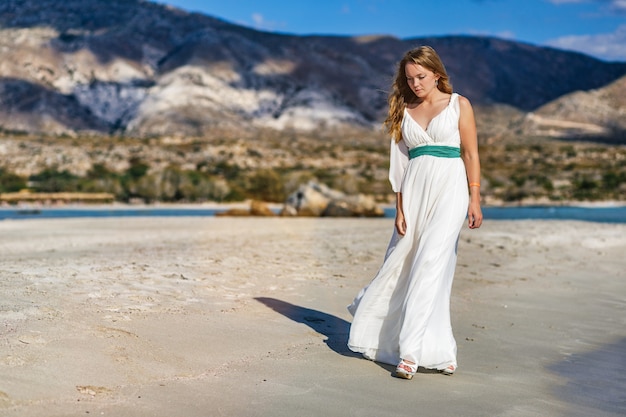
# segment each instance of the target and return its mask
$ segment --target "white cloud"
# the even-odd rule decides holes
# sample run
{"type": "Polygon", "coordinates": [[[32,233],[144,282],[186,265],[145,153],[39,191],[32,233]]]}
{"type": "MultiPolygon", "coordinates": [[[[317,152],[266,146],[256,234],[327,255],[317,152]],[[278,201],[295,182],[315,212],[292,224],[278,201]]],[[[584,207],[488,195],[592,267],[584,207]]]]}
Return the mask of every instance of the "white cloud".
{"type": "Polygon", "coordinates": [[[469,29],[464,33],[475,36],[482,37],[492,37],[509,40],[513,41],[517,41],[517,34],[514,32],[509,30],[505,30],[497,32],[488,31],[481,29],[469,29]]]}
{"type": "Polygon", "coordinates": [[[549,2],[558,5],[562,4],[575,3],[582,3],[588,1],[586,0],[549,0],[549,2]]]}
{"type": "Polygon", "coordinates": [[[594,35],[576,35],[566,36],[547,41],[546,45],[561,49],[577,51],[609,61],[626,61],[626,24],[618,27],[614,32],[594,35]]]}
{"type": "Polygon", "coordinates": [[[514,32],[510,31],[500,31],[502,32],[498,32],[493,36],[495,36],[502,39],[514,40],[516,39],[516,35],[514,32]]]}
{"type": "Polygon", "coordinates": [[[570,4],[593,3],[598,3],[604,5],[606,10],[610,12],[616,12],[620,14],[622,13],[626,13],[626,0],[549,0],[547,1],[555,5],[570,4]]]}
{"type": "Polygon", "coordinates": [[[551,3],[558,5],[562,4],[575,3],[583,3],[589,1],[587,0],[547,0],[551,3]]]}
{"type": "Polygon", "coordinates": [[[613,0],[609,2],[610,4],[611,9],[622,12],[626,12],[626,0],[613,0]]]}
{"type": "Polygon", "coordinates": [[[260,13],[252,13],[251,18],[253,23],[252,25],[255,29],[259,30],[268,31],[274,31],[285,27],[286,25],[283,23],[272,21],[266,20],[264,16],[260,13]]]}
{"type": "Polygon", "coordinates": [[[260,29],[264,28],[266,24],[265,19],[261,13],[252,13],[252,20],[254,23],[254,27],[258,29],[260,29]]]}

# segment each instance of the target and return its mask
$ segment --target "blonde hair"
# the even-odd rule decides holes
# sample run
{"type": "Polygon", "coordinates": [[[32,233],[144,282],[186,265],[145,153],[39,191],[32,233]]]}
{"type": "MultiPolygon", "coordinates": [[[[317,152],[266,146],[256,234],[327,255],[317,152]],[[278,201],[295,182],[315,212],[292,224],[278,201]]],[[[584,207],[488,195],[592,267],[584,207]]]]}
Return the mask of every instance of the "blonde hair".
{"type": "Polygon", "coordinates": [[[405,69],[406,63],[414,63],[423,67],[439,76],[437,87],[441,92],[451,94],[453,90],[444,66],[439,56],[431,46],[421,46],[406,52],[398,65],[397,71],[392,85],[392,89],[388,97],[389,108],[387,117],[383,124],[392,138],[398,143],[402,138],[401,125],[405,108],[407,104],[417,101],[417,97],[408,84],[405,69]]]}

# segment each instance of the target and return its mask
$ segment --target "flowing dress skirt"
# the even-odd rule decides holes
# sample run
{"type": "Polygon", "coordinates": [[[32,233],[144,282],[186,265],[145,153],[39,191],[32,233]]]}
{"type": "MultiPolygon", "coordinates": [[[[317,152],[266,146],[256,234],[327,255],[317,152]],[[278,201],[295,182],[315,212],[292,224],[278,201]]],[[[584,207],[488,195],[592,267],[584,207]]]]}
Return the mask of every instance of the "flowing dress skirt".
{"type": "Polygon", "coordinates": [[[410,160],[403,179],[402,191],[403,207],[407,228],[405,235],[401,236],[394,230],[383,264],[370,284],[361,290],[348,309],[353,316],[348,344],[350,349],[363,354],[366,358],[380,362],[395,365],[402,359],[410,360],[425,368],[443,369],[450,365],[456,366],[456,342],[452,332],[450,316],[450,297],[457,257],[457,248],[460,231],[466,217],[469,200],[465,168],[461,158],[444,158],[425,155],[410,160]]]}

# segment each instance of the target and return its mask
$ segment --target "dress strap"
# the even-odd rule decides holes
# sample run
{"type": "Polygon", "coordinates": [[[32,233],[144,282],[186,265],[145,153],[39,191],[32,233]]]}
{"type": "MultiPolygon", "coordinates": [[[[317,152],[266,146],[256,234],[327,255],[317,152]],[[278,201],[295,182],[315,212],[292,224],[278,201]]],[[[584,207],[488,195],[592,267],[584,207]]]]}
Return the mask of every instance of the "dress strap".
{"type": "Polygon", "coordinates": [[[458,97],[459,99],[459,94],[455,92],[456,93],[452,93],[450,100],[450,103],[456,111],[458,115],[459,113],[460,115],[460,109],[459,102],[458,97]]]}

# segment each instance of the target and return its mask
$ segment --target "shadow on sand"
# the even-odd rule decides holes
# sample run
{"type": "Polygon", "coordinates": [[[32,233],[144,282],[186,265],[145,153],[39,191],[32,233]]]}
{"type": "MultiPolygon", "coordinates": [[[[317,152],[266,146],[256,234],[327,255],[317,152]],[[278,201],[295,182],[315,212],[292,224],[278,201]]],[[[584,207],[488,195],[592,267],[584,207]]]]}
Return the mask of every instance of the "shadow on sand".
{"type": "Polygon", "coordinates": [[[262,297],[256,297],[255,299],[280,314],[296,322],[304,324],[308,326],[316,332],[326,336],[325,342],[330,349],[339,354],[350,357],[361,357],[361,355],[350,351],[347,346],[347,341],[349,333],[350,323],[338,317],[319,311],[291,304],[287,302],[272,298],[262,297]]]}
{"type": "MultiPolygon", "coordinates": [[[[319,311],[291,304],[274,298],[256,297],[255,299],[280,314],[296,322],[305,324],[315,331],[327,337],[325,342],[330,349],[343,356],[357,358],[365,360],[361,354],[350,351],[347,346],[350,323],[338,317],[319,311]]],[[[391,365],[378,362],[372,362],[393,375],[395,371],[395,365],[391,365]]],[[[439,370],[427,369],[420,367],[419,372],[423,374],[441,374],[439,370]]]]}
{"type": "Polygon", "coordinates": [[[554,364],[548,367],[550,371],[568,379],[568,383],[556,389],[557,394],[568,402],[574,404],[620,415],[626,415],[626,337],[612,344],[604,345],[594,351],[571,355],[565,360],[554,364]]]}

